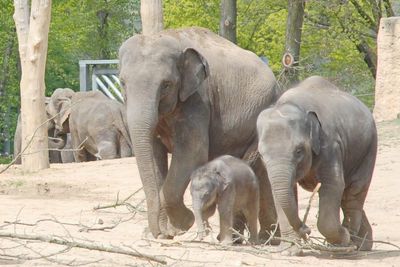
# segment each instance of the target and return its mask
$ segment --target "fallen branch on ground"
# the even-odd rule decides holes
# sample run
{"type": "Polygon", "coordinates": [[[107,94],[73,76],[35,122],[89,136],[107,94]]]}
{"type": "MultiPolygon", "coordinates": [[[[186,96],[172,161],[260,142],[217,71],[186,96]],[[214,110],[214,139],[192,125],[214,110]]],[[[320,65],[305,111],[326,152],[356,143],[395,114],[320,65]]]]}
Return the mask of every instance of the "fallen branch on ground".
{"type": "Polygon", "coordinates": [[[0,233],[0,238],[7,238],[23,240],[39,241],[54,244],[65,246],[69,248],[80,248],[90,250],[95,250],[110,253],[121,254],[139,258],[144,260],[153,261],[164,265],[168,263],[161,258],[137,252],[138,251],[131,251],[123,249],[116,247],[108,247],[101,245],[77,242],[75,241],[69,241],[65,239],[55,238],[57,237],[51,237],[40,235],[33,235],[10,233],[0,233]]]}
{"type": "Polygon", "coordinates": [[[3,228],[10,225],[16,225],[29,226],[33,227],[38,225],[39,223],[44,222],[53,222],[58,224],[63,225],[73,226],[80,227],[79,232],[101,231],[110,230],[115,228],[120,224],[131,220],[134,216],[131,216],[127,219],[119,219],[119,221],[111,225],[109,225],[97,227],[85,225],[81,223],[76,223],[62,222],[54,218],[55,219],[47,219],[49,218],[43,219],[37,220],[37,221],[33,223],[21,222],[20,220],[10,221],[4,221],[5,225],[2,225],[1,228],[3,228]]]}
{"type": "MultiPolygon", "coordinates": [[[[115,203],[113,204],[102,205],[98,204],[97,206],[92,209],[95,210],[111,208],[115,208],[119,206],[124,206],[122,205],[128,206],[126,205],[132,206],[131,204],[127,202],[128,200],[134,196],[144,188],[142,187],[141,187],[121,201],[119,201],[119,192],[117,193],[117,197],[115,203]]],[[[137,208],[136,206],[135,208],[137,208]]]]}

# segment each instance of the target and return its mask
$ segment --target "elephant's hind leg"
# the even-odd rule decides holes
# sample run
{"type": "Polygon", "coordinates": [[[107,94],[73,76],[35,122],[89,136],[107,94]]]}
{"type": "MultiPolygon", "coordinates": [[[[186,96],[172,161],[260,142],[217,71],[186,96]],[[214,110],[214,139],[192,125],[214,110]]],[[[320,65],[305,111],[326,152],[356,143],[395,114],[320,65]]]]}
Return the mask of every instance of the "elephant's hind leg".
{"type": "Polygon", "coordinates": [[[343,222],[343,226],[349,230],[351,237],[352,242],[358,246],[362,250],[370,250],[372,247],[372,229],[369,223],[363,208],[366,192],[360,192],[359,194],[353,195],[350,190],[346,190],[342,202],[342,206],[344,217],[343,222]]]}
{"type": "Polygon", "coordinates": [[[95,156],[99,159],[101,160],[104,159],[111,159],[118,158],[118,152],[117,147],[115,142],[109,141],[102,141],[97,145],[98,152],[95,156]]]}
{"type": "Polygon", "coordinates": [[[358,233],[358,237],[362,237],[362,239],[359,248],[360,246],[360,250],[368,251],[372,249],[373,243],[373,239],[372,228],[369,222],[364,210],[362,212],[362,219],[359,232],[358,233]]]}
{"type": "Polygon", "coordinates": [[[358,168],[350,178],[349,181],[354,181],[345,191],[342,200],[342,207],[344,215],[343,224],[350,232],[352,241],[362,250],[371,250],[373,245],[372,237],[373,239],[372,229],[366,216],[364,209],[364,204],[371,180],[375,163],[376,153],[376,143],[373,143],[370,149],[358,168]]]}

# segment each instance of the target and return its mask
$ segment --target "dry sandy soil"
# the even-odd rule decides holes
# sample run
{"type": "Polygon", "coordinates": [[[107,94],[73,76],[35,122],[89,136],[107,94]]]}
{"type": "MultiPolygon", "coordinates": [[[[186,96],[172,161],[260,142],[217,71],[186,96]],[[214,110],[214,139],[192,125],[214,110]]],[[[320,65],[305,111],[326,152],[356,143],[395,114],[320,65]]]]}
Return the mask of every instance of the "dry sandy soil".
{"type": "MultiPolygon", "coordinates": [[[[130,206],[97,210],[92,210],[95,206],[115,203],[118,194],[120,201],[142,187],[138,173],[135,158],[74,164],[53,164],[51,168],[35,174],[23,175],[19,166],[13,166],[0,177],[0,234],[10,233],[14,234],[44,236],[94,245],[98,244],[109,247],[115,247],[156,256],[165,260],[169,266],[285,266],[289,265],[302,266],[316,265],[321,266],[400,266],[400,250],[388,244],[376,243],[372,252],[352,255],[342,260],[343,255],[334,256],[316,251],[306,251],[305,257],[286,257],[277,252],[277,247],[256,247],[240,246],[224,247],[211,243],[211,238],[202,243],[194,241],[195,235],[194,227],[187,233],[172,240],[161,241],[152,239],[146,232],[147,223],[145,210],[144,195],[142,190],[129,199],[130,206]],[[112,229],[100,231],[94,228],[116,226],[112,229]],[[14,221],[34,225],[7,224],[14,221]]],[[[387,123],[378,123],[379,135],[379,151],[374,176],[366,202],[365,209],[374,230],[374,239],[400,245],[400,120],[387,123]]],[[[85,266],[126,266],[159,265],[156,263],[129,256],[74,248],[68,249],[61,254],[51,255],[67,247],[53,244],[0,238],[0,265],[17,266],[51,266],[88,264],[85,266]],[[20,259],[13,259],[4,255],[18,255],[20,259]]],[[[312,205],[308,223],[312,230],[312,236],[317,236],[316,219],[318,201],[317,197],[312,205]]],[[[300,191],[300,216],[304,214],[311,193],[300,191]]],[[[218,220],[216,214],[212,220],[213,230],[218,232],[218,220]]],[[[184,200],[190,207],[190,197],[187,193],[184,200]]]]}

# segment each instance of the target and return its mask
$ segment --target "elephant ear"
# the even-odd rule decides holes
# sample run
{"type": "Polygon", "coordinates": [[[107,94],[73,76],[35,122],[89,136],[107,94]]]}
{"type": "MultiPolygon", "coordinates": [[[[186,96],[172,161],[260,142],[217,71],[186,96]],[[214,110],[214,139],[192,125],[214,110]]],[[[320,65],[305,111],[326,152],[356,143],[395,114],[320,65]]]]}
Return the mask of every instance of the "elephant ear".
{"type": "Polygon", "coordinates": [[[57,125],[59,129],[63,129],[63,132],[69,132],[69,126],[63,124],[67,122],[67,121],[71,112],[71,99],[69,98],[60,98],[59,105],[59,112],[60,112],[59,116],[59,120],[57,121],[57,125]]]}
{"type": "Polygon", "coordinates": [[[320,152],[321,132],[321,124],[316,113],[310,110],[307,114],[307,118],[310,124],[310,129],[311,127],[310,133],[310,137],[312,149],[312,150],[317,156],[320,152]]]}
{"type": "Polygon", "coordinates": [[[183,102],[189,97],[196,92],[201,85],[204,80],[209,76],[209,66],[207,61],[199,52],[192,48],[186,48],[181,56],[180,60],[180,64],[182,79],[181,87],[179,93],[180,100],[183,102]]]}

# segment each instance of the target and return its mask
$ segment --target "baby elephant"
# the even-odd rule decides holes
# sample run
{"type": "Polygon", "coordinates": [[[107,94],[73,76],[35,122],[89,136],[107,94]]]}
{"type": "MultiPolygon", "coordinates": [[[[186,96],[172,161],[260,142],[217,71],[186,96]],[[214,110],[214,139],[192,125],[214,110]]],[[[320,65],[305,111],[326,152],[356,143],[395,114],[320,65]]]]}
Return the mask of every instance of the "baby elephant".
{"type": "Polygon", "coordinates": [[[194,171],[191,176],[191,185],[190,189],[192,197],[194,213],[200,239],[202,240],[206,231],[205,226],[208,228],[208,218],[214,214],[217,204],[220,217],[220,231],[218,239],[225,244],[232,244],[232,233],[233,221],[235,216],[240,216],[246,219],[250,235],[250,242],[257,243],[257,222],[259,206],[259,188],[257,178],[252,170],[246,163],[241,160],[231,156],[226,155],[217,158],[194,171]]]}

